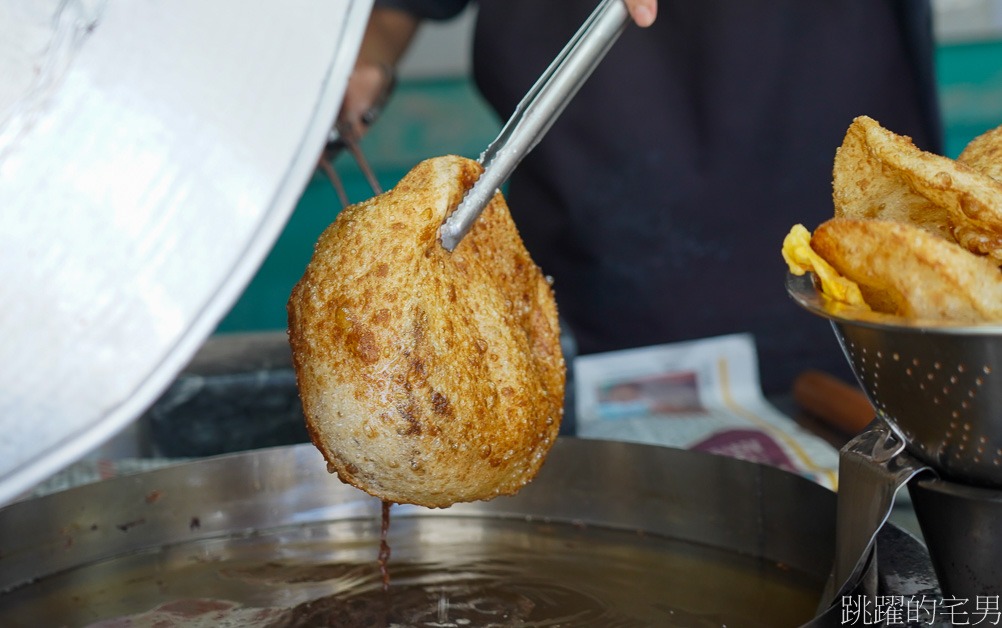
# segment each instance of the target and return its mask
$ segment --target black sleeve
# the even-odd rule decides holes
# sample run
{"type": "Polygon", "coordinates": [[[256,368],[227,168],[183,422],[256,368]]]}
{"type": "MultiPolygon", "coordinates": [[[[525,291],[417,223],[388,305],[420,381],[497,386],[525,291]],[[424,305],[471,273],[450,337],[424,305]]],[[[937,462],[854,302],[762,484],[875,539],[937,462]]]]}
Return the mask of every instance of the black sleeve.
{"type": "Polygon", "coordinates": [[[444,20],[455,16],[468,4],[470,0],[375,0],[375,7],[393,8],[405,11],[421,18],[444,20]]]}

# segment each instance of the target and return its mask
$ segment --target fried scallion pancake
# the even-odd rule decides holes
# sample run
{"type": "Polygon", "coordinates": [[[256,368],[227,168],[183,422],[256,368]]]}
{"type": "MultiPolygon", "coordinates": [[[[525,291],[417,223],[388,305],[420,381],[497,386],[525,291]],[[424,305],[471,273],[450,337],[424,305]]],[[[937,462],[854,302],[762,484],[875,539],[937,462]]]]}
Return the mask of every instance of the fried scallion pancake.
{"type": "Polygon", "coordinates": [[[984,133],[971,140],[957,158],[957,161],[965,164],[975,170],[991,177],[997,181],[1002,181],[1002,125],[984,133]]]}
{"type": "Polygon", "coordinates": [[[386,501],[436,507],[515,493],[535,476],[557,436],[564,402],[565,367],[560,348],[556,307],[551,287],[524,247],[499,192],[454,252],[445,251],[438,239],[439,226],[482,170],[475,161],[449,155],[420,163],[389,192],[345,209],[320,237],[312,259],[288,301],[290,339],[299,388],[310,436],[340,479],[386,501]]]}
{"type": "Polygon", "coordinates": [[[858,285],[867,303],[875,310],[913,319],[961,324],[975,324],[1002,321],[1002,274],[991,259],[974,254],[957,244],[936,236],[917,226],[897,221],[835,218],[819,225],[811,237],[810,246],[840,274],[858,285]]]}
{"type": "Polygon", "coordinates": [[[833,172],[833,195],[836,217],[885,219],[916,225],[943,238],[957,241],[973,252],[989,255],[1002,261],[1002,183],[960,162],[918,149],[907,137],[894,134],[865,115],[854,120],[836,154],[833,172]]]}

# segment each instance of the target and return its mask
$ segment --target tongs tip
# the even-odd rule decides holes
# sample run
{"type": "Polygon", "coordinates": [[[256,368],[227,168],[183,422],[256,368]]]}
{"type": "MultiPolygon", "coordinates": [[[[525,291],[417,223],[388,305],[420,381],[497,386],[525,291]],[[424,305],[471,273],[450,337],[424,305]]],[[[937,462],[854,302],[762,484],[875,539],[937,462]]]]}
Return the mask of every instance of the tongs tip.
{"type": "Polygon", "coordinates": [[[347,207],[350,203],[343,183],[332,164],[343,150],[347,149],[355,161],[372,190],[376,194],[382,194],[383,190],[374,171],[363,154],[355,133],[350,123],[339,121],[329,133],[326,144],[317,164],[327,177],[334,188],[342,207],[347,207]]]}

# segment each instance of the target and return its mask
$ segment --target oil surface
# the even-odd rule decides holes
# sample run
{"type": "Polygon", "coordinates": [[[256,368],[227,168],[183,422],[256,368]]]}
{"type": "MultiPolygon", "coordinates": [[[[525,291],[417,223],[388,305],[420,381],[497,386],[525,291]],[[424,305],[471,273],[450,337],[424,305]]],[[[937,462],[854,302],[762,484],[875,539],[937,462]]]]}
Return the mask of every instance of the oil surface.
{"type": "Polygon", "coordinates": [[[100,628],[134,626],[411,626],[444,627],[487,626],[769,626],[798,626],[811,618],[823,584],[820,578],[752,557],[641,533],[538,520],[437,517],[395,517],[388,536],[393,555],[388,565],[390,585],[385,591],[377,559],[380,547],[379,520],[351,520],[270,530],[242,537],[201,540],[106,560],[52,576],[0,597],[0,610],[5,626],[92,626],[100,628]]]}

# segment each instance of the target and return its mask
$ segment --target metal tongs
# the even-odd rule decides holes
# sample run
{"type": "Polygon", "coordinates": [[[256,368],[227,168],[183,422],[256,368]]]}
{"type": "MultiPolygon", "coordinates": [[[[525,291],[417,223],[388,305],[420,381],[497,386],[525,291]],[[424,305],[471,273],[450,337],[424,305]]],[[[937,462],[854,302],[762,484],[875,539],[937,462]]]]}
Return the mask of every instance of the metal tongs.
{"type": "Polygon", "coordinates": [[[323,171],[330,181],[343,208],[347,207],[350,203],[346,190],[340,177],[332,165],[337,157],[346,148],[352,156],[374,192],[378,195],[382,193],[382,189],[373,170],[366,159],[355,139],[357,135],[353,132],[350,123],[339,121],[329,133],[327,141],[322,154],[318,161],[319,168],[323,171]]]}
{"type": "Polygon", "coordinates": [[[485,170],[439,229],[443,247],[450,251],[454,250],[494,195],[495,191],[505,182],[526,154],[535,147],[629,23],[629,14],[623,0],[602,0],[602,1],[524,97],[498,136],[480,157],[479,161],[485,170]]]}
{"type": "MultiPolygon", "coordinates": [[[[347,149],[353,158],[375,194],[380,195],[383,191],[374,172],[364,155],[358,141],[360,134],[351,122],[344,120],[338,120],[330,131],[323,151],[318,161],[318,166],[329,179],[343,208],[348,206],[350,202],[342,181],[333,165],[340,153],[347,149]]],[[[396,76],[393,70],[385,65],[380,65],[386,79],[380,92],[371,107],[362,114],[360,122],[363,127],[370,127],[382,112],[396,86],[396,76]]]]}

